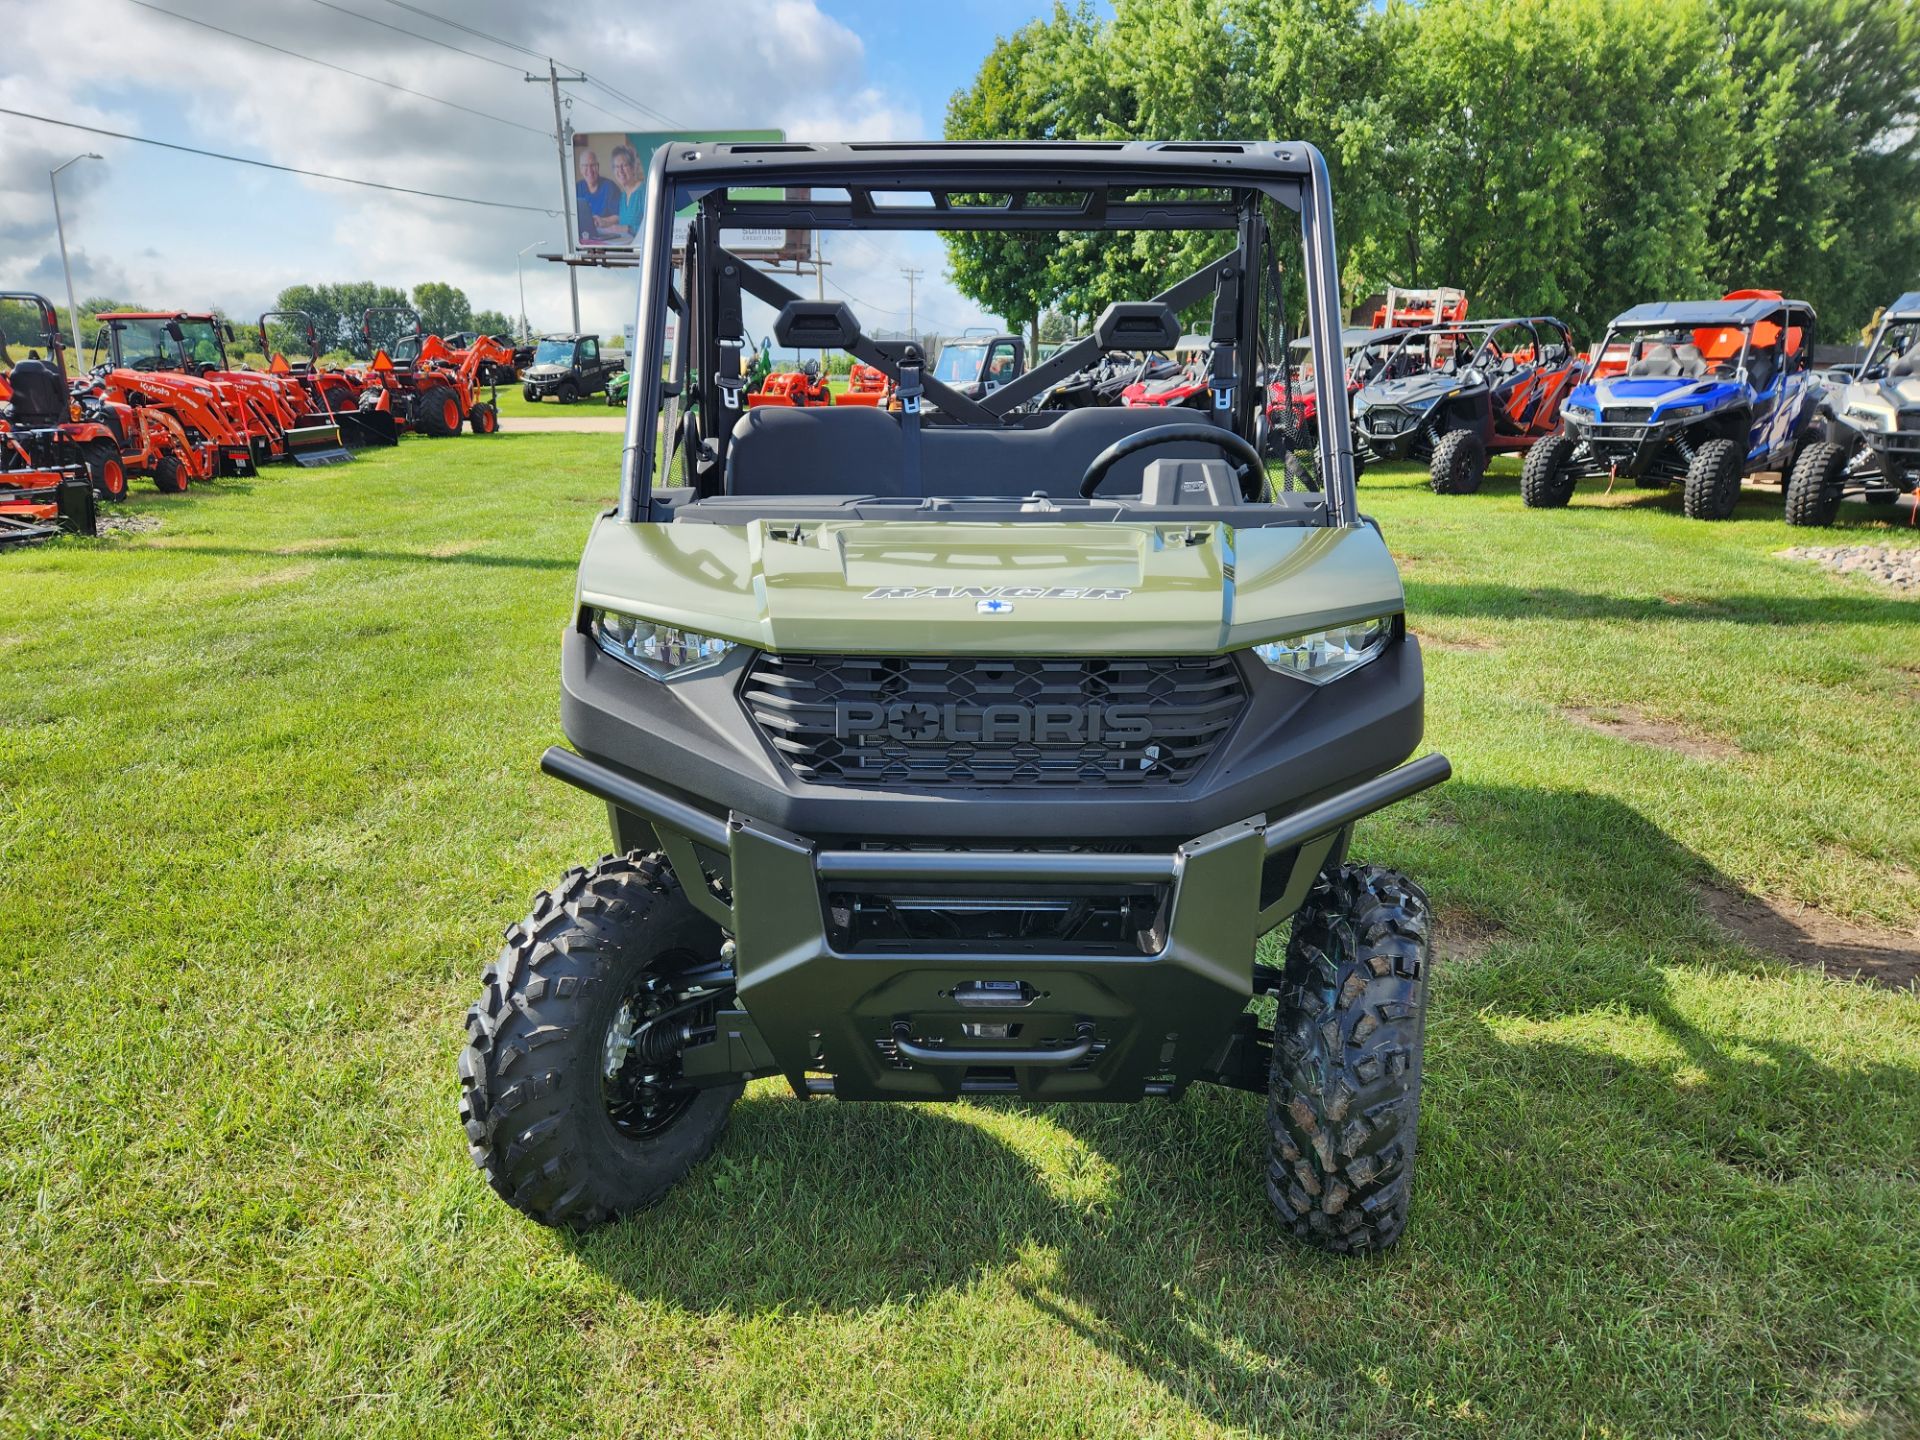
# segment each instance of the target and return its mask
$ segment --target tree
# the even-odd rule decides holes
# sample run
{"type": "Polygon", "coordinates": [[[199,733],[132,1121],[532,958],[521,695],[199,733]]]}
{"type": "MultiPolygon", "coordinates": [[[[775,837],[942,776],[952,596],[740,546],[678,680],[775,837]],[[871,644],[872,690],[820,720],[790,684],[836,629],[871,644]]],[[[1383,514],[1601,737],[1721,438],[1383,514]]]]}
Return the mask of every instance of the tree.
{"type": "MultiPolygon", "coordinates": [[[[378,307],[407,307],[407,295],[402,289],[365,282],[346,282],[333,284],[290,286],[280,292],[275,304],[275,309],[304,311],[314,319],[322,353],[342,351],[362,360],[370,358],[374,347],[362,329],[365,311],[378,307]]],[[[290,325],[276,324],[269,333],[277,350],[305,352],[305,337],[296,335],[290,325]]],[[[374,340],[389,342],[395,337],[392,317],[386,317],[387,322],[377,330],[374,340]]]]}
{"type": "Polygon", "coordinates": [[[423,333],[443,336],[473,329],[473,314],[467,297],[459,288],[440,282],[423,282],[414,287],[412,293],[413,307],[419,316],[423,333]]]}
{"type": "Polygon", "coordinates": [[[1920,238],[1920,132],[1916,132],[1915,75],[1920,68],[1920,14],[1903,0],[1721,0],[1718,10],[1733,85],[1735,122],[1709,224],[1709,267],[1718,285],[1778,288],[1813,302],[1831,336],[1854,328],[1914,278],[1912,257],[1920,238]]]}
{"type": "Polygon", "coordinates": [[[470,328],[482,334],[493,335],[512,335],[516,323],[500,311],[493,310],[483,310],[472,313],[470,328]]]}

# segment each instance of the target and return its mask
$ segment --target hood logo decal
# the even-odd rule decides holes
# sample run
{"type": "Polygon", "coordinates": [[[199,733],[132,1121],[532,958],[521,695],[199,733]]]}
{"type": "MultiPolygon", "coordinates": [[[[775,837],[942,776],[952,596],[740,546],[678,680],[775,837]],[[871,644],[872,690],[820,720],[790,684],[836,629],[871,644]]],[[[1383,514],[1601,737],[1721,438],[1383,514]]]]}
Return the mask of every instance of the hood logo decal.
{"type": "Polygon", "coordinates": [[[980,613],[997,614],[1009,612],[1013,607],[1009,602],[1020,599],[1095,600],[1123,600],[1134,592],[1127,588],[983,586],[881,586],[870,590],[863,598],[867,600],[950,599],[973,599],[980,613]]]}

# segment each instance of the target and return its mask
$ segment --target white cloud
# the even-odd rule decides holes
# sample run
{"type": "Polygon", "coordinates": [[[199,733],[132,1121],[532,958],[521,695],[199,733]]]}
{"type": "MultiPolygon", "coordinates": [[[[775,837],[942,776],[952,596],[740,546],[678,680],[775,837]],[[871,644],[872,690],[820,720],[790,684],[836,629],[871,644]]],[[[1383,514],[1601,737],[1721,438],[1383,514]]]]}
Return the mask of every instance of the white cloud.
{"type": "MultiPolygon", "coordinates": [[[[98,149],[108,160],[75,165],[60,177],[77,290],[119,292],[159,304],[220,304],[240,315],[259,311],[281,286],[303,280],[373,279],[402,285],[437,278],[463,287],[477,307],[518,310],[514,252],[535,238],[561,239],[558,219],[286,178],[0,116],[0,283],[64,295],[44,172],[75,152],[98,149]]],[[[245,44],[123,0],[85,1],[13,8],[0,105],[366,180],[544,207],[557,204],[558,164],[552,140],[245,44]],[[102,36],[111,36],[112,66],[98,64],[102,36]]],[[[447,19],[580,65],[688,128],[781,127],[797,138],[908,138],[929,132],[917,103],[872,85],[861,38],[809,0],[703,0],[696,25],[679,8],[592,0],[551,8],[511,0],[426,0],[447,19]]],[[[536,60],[377,0],[342,0],[351,9],[504,62],[490,65],[313,3],[258,4],[256,0],[155,0],[166,9],[543,131],[552,127],[550,92],[519,74],[536,60]]],[[[577,129],[663,128],[660,122],[594,88],[565,87],[577,129]]],[[[628,319],[632,273],[581,277],[586,323],[609,329],[628,319]]],[[[528,255],[527,294],[538,325],[564,322],[565,276],[528,255]]],[[[927,304],[972,308],[931,282],[927,304]]]]}

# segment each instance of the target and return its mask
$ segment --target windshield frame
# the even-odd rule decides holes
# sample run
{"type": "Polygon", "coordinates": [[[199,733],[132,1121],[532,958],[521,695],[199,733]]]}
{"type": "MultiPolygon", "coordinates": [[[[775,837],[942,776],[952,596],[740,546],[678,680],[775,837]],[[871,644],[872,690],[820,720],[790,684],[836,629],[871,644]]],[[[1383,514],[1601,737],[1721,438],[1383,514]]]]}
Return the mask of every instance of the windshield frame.
{"type": "MultiPolygon", "coordinates": [[[[1253,235],[1266,206],[1273,206],[1273,251],[1291,258],[1296,242],[1318,374],[1339,373],[1342,323],[1328,171],[1317,149],[1300,141],[1194,145],[1131,141],[1100,142],[714,143],[664,145],[655,150],[648,172],[645,220],[635,243],[639,270],[633,366],[617,515],[629,524],[655,518],[653,492],[665,402],[695,375],[717,391],[716,365],[700,363],[712,346],[696,336],[691,367],[686,344],[666,344],[669,325],[686,321],[694,296],[681,296],[675,272],[675,215],[693,208],[687,245],[710,233],[714,252],[722,230],[866,229],[1018,231],[1218,229],[1253,235]],[[1040,203],[950,205],[944,197],[977,194],[1044,195],[1040,203]],[[873,204],[878,192],[926,197],[928,204],[873,204]]],[[[1359,524],[1346,388],[1321,382],[1317,420],[1326,481],[1325,524],[1359,524]]],[[[1091,337],[953,415],[965,421],[986,410],[998,418],[1088,362],[1091,337]]],[[[1269,259],[1243,244],[1243,369],[1258,343],[1257,297],[1269,259]]],[[[1155,298],[1176,309],[1197,304],[1213,289],[1205,268],[1155,298]]],[[[1252,435],[1255,385],[1234,385],[1235,432],[1252,435]]],[[[793,294],[749,268],[739,284],[762,298],[793,294]]]]}

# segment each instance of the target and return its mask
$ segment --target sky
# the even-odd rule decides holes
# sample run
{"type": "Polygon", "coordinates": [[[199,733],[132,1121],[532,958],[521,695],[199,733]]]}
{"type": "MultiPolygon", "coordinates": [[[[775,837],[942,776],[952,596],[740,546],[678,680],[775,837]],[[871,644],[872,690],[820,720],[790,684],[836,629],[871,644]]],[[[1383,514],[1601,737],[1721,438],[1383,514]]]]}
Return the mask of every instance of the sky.
{"type": "MultiPolygon", "coordinates": [[[[218,307],[236,318],[258,316],[286,284],[362,280],[404,286],[437,279],[462,287],[475,307],[518,315],[523,276],[526,312],[536,331],[570,327],[566,268],[536,258],[561,246],[560,187],[550,88],[523,79],[550,55],[612,87],[571,86],[568,119],[577,130],[781,128],[793,139],[938,138],[949,95],[969,82],[995,39],[1052,8],[1039,0],[980,0],[937,6],[850,0],[703,0],[695,9],[648,0],[571,0],[558,7],[504,0],[0,0],[7,36],[0,107],[356,179],[529,206],[517,211],[395,194],[235,165],[0,115],[0,289],[36,291],[67,303],[47,171],[83,151],[101,155],[65,168],[57,182],[75,291],[172,308],[218,307]]],[[[831,288],[859,298],[862,325],[904,325],[906,293],[898,252],[828,241],[831,288]]],[[[937,240],[924,236],[915,319],[947,331],[994,323],[947,282],[937,240]]],[[[582,326],[609,334],[631,322],[635,272],[580,273],[582,326]]]]}

